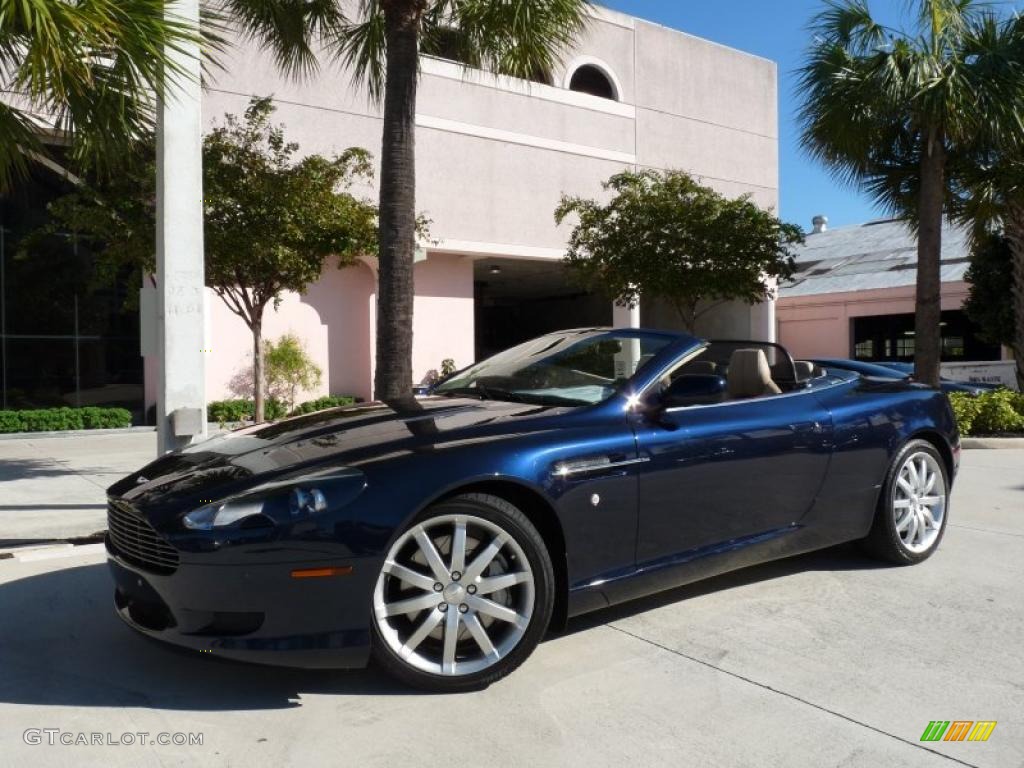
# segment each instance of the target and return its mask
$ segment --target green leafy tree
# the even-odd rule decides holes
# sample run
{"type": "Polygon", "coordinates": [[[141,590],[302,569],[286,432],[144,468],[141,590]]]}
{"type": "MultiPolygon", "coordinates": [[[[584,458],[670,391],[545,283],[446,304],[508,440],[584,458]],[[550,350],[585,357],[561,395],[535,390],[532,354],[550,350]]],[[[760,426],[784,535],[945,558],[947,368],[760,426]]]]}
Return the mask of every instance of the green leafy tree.
{"type": "Polygon", "coordinates": [[[301,340],[295,335],[290,333],[282,336],[275,342],[269,341],[265,342],[266,386],[269,395],[285,403],[287,412],[292,412],[295,408],[298,392],[304,390],[309,390],[319,386],[322,380],[322,370],[309,356],[301,340]]]}
{"type": "Polygon", "coordinates": [[[951,166],[955,184],[954,210],[956,216],[973,234],[972,266],[967,279],[972,282],[972,298],[976,293],[979,300],[970,299],[968,313],[982,324],[990,338],[1011,348],[1014,354],[1018,387],[1024,393],[1024,130],[994,147],[981,142],[956,158],[951,166]]]}
{"type": "Polygon", "coordinates": [[[940,275],[941,225],[951,191],[949,160],[973,142],[1002,140],[1019,131],[1024,112],[1021,107],[1024,23],[1019,16],[998,17],[991,3],[980,0],[915,0],[911,5],[914,27],[907,30],[889,28],[875,21],[865,0],[829,1],[810,27],[814,38],[800,73],[802,140],[806,149],[842,180],[856,184],[915,226],[918,236],[915,336],[915,375],[921,381],[938,384],[940,355],[940,275]]]}
{"type": "Polygon", "coordinates": [[[787,279],[794,271],[793,246],[804,241],[800,228],[783,222],[751,201],[747,195],[732,200],[699,183],[683,171],[624,171],[611,177],[603,186],[612,194],[608,203],[564,195],[554,217],[559,224],[571,214],[579,218],[572,232],[565,262],[587,286],[604,292],[620,304],[634,306],[640,297],[662,299],[675,308],[686,329],[692,332],[698,319],[715,304],[699,309],[701,302],[741,300],[754,304],[768,298],[771,279],[787,279]]]}
{"type": "Polygon", "coordinates": [[[78,164],[109,169],[152,128],[156,98],[183,71],[167,50],[181,52],[197,37],[185,20],[165,19],[163,0],[0,0],[0,88],[5,94],[0,101],[0,192],[29,168],[31,160],[48,154],[37,127],[37,116],[53,122],[55,130],[70,141],[70,153],[78,164]]]}
{"type": "MultiPolygon", "coordinates": [[[[271,123],[273,108],[270,99],[253,99],[242,120],[230,115],[204,139],[204,188],[206,283],[246,323],[253,336],[253,383],[257,423],[264,420],[265,390],[263,328],[265,309],[279,302],[283,291],[301,292],[318,279],[328,258],[336,258],[340,267],[352,264],[361,254],[372,254],[376,244],[376,208],[347,191],[356,179],[367,178],[371,172],[369,155],[362,149],[351,149],[331,158],[313,154],[297,160],[298,144],[287,142],[282,128],[271,123]]],[[[152,159],[138,164],[130,173],[95,188],[83,188],[51,204],[55,227],[71,230],[99,245],[101,267],[110,278],[129,267],[137,274],[152,274],[155,268],[155,177],[152,159]]]]}
{"type": "Polygon", "coordinates": [[[374,389],[377,398],[387,400],[408,396],[412,382],[413,263],[416,235],[415,186],[415,123],[420,47],[440,52],[451,48],[465,64],[530,79],[550,69],[558,56],[570,46],[587,21],[589,0],[379,0],[297,2],[293,0],[223,0],[224,9],[239,20],[250,35],[272,49],[282,69],[297,76],[317,69],[316,47],[322,47],[348,65],[356,81],[365,85],[372,99],[383,103],[380,191],[378,324],[374,389]]]}
{"type": "Polygon", "coordinates": [[[1019,311],[1015,302],[1007,300],[1008,287],[1015,283],[1015,255],[1008,238],[999,234],[986,233],[978,235],[971,254],[971,263],[964,278],[969,285],[969,294],[963,308],[970,319],[979,326],[982,338],[991,343],[1004,344],[1014,351],[1019,389],[1024,390],[1024,346],[1019,346],[1017,317],[1019,311]]]}

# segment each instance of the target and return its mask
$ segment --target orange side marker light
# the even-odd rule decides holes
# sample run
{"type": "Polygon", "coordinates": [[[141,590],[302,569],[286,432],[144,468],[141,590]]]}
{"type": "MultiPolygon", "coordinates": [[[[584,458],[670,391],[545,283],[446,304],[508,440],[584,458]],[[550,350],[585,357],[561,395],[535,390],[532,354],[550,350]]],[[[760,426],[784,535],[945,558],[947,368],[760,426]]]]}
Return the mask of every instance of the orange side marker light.
{"type": "Polygon", "coordinates": [[[291,575],[292,578],[314,578],[338,576],[342,576],[351,574],[353,570],[353,566],[345,566],[341,567],[329,567],[300,569],[292,570],[291,575]]]}

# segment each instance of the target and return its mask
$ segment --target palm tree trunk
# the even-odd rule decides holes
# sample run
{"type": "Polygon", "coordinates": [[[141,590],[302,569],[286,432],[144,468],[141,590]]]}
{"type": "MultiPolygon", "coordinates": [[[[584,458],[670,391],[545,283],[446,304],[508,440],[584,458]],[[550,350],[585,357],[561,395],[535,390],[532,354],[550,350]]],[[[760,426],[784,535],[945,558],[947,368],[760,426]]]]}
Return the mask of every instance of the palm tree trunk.
{"type": "Polygon", "coordinates": [[[1005,233],[1010,243],[1013,265],[1013,276],[1012,297],[1014,308],[1014,337],[1012,347],[1015,359],[1017,384],[1020,391],[1024,393],[1024,200],[1010,203],[1005,228],[1005,233]]]}
{"type": "Polygon", "coordinates": [[[253,320],[251,327],[253,339],[253,373],[254,395],[254,422],[258,424],[263,422],[265,418],[264,375],[264,361],[262,339],[262,318],[258,317],[253,320]]]}
{"type": "Polygon", "coordinates": [[[915,377],[922,383],[938,386],[941,349],[941,277],[940,270],[941,248],[941,233],[944,209],[945,171],[946,153],[942,138],[933,131],[920,161],[921,182],[918,213],[919,221],[917,263],[915,332],[915,377]]]}
{"type": "Polygon", "coordinates": [[[385,0],[386,70],[379,207],[379,280],[377,306],[376,366],[374,387],[376,399],[386,401],[409,394],[413,381],[412,372],[415,224],[415,120],[418,68],[418,29],[423,0],[385,0]]]}

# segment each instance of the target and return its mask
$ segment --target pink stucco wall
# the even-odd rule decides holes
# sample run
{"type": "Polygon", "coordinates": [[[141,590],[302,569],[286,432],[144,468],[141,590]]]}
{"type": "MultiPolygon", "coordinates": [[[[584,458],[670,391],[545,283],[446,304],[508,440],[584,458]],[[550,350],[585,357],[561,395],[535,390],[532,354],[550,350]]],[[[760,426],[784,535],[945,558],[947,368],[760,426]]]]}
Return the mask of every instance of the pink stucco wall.
{"type": "MultiPolygon", "coordinates": [[[[236,390],[238,381],[247,383],[251,374],[253,341],[250,330],[242,319],[230,311],[221,299],[208,289],[208,337],[209,349],[206,367],[206,389],[208,401],[240,396],[236,390]]],[[[297,294],[286,292],[278,309],[268,308],[264,315],[264,338],[272,341],[290,332],[302,339],[308,354],[325,372],[320,388],[299,394],[299,401],[319,396],[329,392],[329,377],[325,362],[328,358],[328,330],[315,309],[303,303],[297,294]]]]}
{"type": "MultiPolygon", "coordinates": [[[[376,276],[370,261],[341,269],[329,263],[320,279],[302,295],[286,292],[278,309],[269,308],[264,317],[264,336],[271,340],[292,332],[302,339],[309,354],[324,372],[320,388],[300,394],[300,401],[326,394],[350,394],[370,400],[372,393],[376,306],[376,276]]],[[[430,369],[438,369],[443,359],[452,358],[459,368],[473,362],[474,346],[473,260],[457,255],[432,252],[428,259],[415,264],[414,345],[413,365],[415,382],[421,381],[430,369]]],[[[250,329],[212,291],[208,291],[209,347],[206,369],[207,400],[211,401],[235,396],[233,381],[246,376],[252,365],[252,343],[250,329]]],[[[155,402],[155,359],[146,358],[147,401],[155,402]]]]}
{"type": "Polygon", "coordinates": [[[452,358],[459,369],[474,361],[474,317],[473,262],[470,258],[449,254],[431,254],[428,260],[418,263],[415,268],[414,340],[413,364],[414,382],[419,383],[430,369],[439,369],[443,359],[452,358]]]}
{"type": "MultiPolygon", "coordinates": [[[[794,357],[848,357],[851,353],[851,319],[855,317],[913,313],[915,309],[915,287],[911,285],[897,288],[780,298],[775,304],[779,339],[794,357]]],[[[967,286],[963,281],[942,284],[942,310],[959,310],[967,296],[967,286]]]]}

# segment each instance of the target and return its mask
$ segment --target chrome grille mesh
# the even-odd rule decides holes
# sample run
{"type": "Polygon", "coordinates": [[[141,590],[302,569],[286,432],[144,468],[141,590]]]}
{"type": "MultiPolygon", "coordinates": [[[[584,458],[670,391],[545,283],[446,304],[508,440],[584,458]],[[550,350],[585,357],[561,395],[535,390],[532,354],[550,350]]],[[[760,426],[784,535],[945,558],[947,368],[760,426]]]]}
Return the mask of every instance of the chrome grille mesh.
{"type": "Polygon", "coordinates": [[[125,560],[151,572],[165,574],[174,572],[178,566],[179,560],[177,552],[127,503],[111,499],[108,503],[108,530],[112,544],[125,560]]]}

